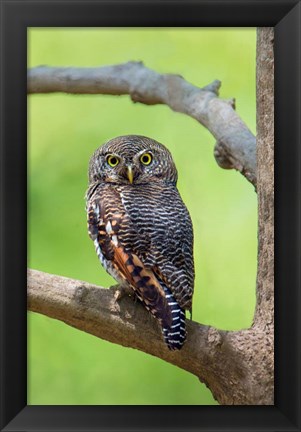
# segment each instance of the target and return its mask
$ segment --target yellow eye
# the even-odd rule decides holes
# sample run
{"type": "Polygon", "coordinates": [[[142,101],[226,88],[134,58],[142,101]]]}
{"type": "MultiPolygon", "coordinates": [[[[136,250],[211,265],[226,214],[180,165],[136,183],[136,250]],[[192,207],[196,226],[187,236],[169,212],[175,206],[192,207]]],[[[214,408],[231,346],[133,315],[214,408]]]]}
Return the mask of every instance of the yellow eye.
{"type": "Polygon", "coordinates": [[[114,167],[118,165],[119,163],[119,158],[113,155],[109,155],[107,158],[107,163],[112,167],[114,167]]]}
{"type": "Polygon", "coordinates": [[[140,158],[141,163],[145,165],[149,165],[152,161],[152,155],[149,153],[145,153],[141,155],[140,158]]]}

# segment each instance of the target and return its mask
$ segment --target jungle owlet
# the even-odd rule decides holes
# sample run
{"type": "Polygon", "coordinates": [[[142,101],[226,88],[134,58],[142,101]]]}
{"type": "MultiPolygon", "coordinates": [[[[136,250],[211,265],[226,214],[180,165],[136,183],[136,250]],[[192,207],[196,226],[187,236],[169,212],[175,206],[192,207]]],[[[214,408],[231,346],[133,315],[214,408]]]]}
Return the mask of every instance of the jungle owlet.
{"type": "Polygon", "coordinates": [[[148,311],[160,322],[165,342],[171,350],[181,349],[186,337],[185,308],[191,312],[194,282],[193,237],[192,223],[188,211],[183,202],[176,187],[177,179],[177,171],[170,152],[161,144],[152,139],[142,136],[131,135],[114,138],[97,149],[90,159],[89,170],[89,187],[86,194],[89,235],[93,241],[99,259],[106,270],[123,286],[130,286],[148,311]]]}

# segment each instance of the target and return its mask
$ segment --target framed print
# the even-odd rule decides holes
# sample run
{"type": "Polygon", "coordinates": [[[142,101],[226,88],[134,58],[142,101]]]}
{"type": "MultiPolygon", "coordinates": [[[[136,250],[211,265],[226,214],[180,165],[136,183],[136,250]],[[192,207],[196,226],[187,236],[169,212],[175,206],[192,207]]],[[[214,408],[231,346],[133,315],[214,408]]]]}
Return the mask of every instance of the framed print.
{"type": "Polygon", "coordinates": [[[1,291],[1,430],[224,430],[300,430],[299,333],[300,329],[299,262],[300,88],[300,1],[209,2],[41,1],[1,1],[2,26],[1,49],[2,120],[1,291]],[[232,100],[237,96],[233,82],[246,93],[245,100],[232,100]],[[180,122],[191,117],[196,121],[189,127],[180,122]],[[192,247],[192,224],[194,228],[194,255],[192,247]],[[274,214],[275,218],[275,261],[274,256],[274,214]]]}
{"type": "MultiPolygon", "coordinates": [[[[179,264],[179,271],[193,280],[191,231],[194,237],[194,292],[185,284],[186,316],[193,296],[193,321],[211,325],[209,339],[214,339],[214,328],[234,330],[251,327],[255,305],[255,281],[257,254],[257,200],[253,184],[255,157],[255,125],[256,121],[255,72],[256,28],[208,28],[198,29],[170,28],[28,28],[28,35],[28,210],[28,318],[28,405],[93,405],[206,405],[217,404],[209,389],[194,376],[200,372],[192,369],[192,356],[185,354],[188,363],[176,366],[189,346],[198,345],[191,340],[200,328],[191,329],[189,320],[181,325],[176,311],[172,343],[167,337],[165,347],[156,321],[126,295],[114,302],[113,288],[103,290],[75,282],[68,296],[77,311],[67,312],[64,305],[71,305],[68,299],[62,299],[64,280],[56,293],[53,280],[49,285],[45,279],[57,275],[108,287],[116,285],[114,277],[101,266],[88,232],[93,233],[93,221],[87,231],[83,195],[87,188],[88,162],[97,147],[112,138],[104,147],[117,146],[113,167],[110,153],[103,169],[109,176],[103,186],[109,190],[100,196],[108,200],[108,210],[115,206],[115,197],[109,198],[113,176],[117,173],[119,186],[130,194],[126,207],[137,200],[131,193],[144,192],[133,209],[132,222],[145,208],[147,213],[138,223],[140,231],[151,230],[148,235],[170,266],[174,266],[174,258],[167,252],[184,245],[187,265],[179,264]],[[181,120],[183,114],[174,112],[173,107],[177,102],[179,111],[185,107],[177,100],[186,100],[186,106],[193,105],[192,99],[200,90],[185,79],[174,75],[178,72],[195,83],[208,82],[211,72],[202,66],[213,58],[215,70],[219,72],[222,80],[228,82],[221,94],[228,95],[233,87],[241,115],[250,130],[241,122],[251,149],[249,182],[233,170],[219,169],[213,156],[214,137],[210,143],[205,128],[199,131],[198,122],[192,127],[190,118],[183,124],[181,120]],[[77,76],[74,85],[81,87],[81,74],[86,74],[86,91],[93,92],[95,74],[104,91],[131,93],[118,97],[114,95],[42,93],[47,74],[60,74],[60,86],[64,85],[64,74],[70,74],[66,83],[71,93],[72,68],[50,68],[37,66],[42,63],[57,65],[61,57],[66,64],[84,64],[90,66],[73,69],[77,76]],[[156,160],[150,161],[152,152],[162,152],[163,161],[168,157],[167,148],[173,159],[170,166],[172,177],[178,172],[177,186],[158,182],[153,176],[156,160]],[[120,151],[128,141],[139,147],[138,157],[128,157],[133,175],[130,184],[120,151]],[[175,244],[171,233],[160,243],[161,233],[156,220],[168,225],[167,232],[174,232],[177,225],[183,226],[175,244]],[[168,212],[164,202],[171,193],[180,207],[174,212],[174,200],[168,212]],[[231,72],[231,63],[238,56],[241,62],[240,71],[231,72]],[[90,321],[92,326],[84,330],[98,338],[79,332],[82,323],[90,321]],[[145,156],[147,165],[142,165],[140,152],[145,146],[151,146],[145,156]],[[160,103],[148,105],[151,88],[160,103]],[[103,52],[100,65],[89,67],[100,60],[95,57],[95,49],[103,52]],[[143,54],[143,62],[121,62],[127,58],[138,59],[143,54]],[[124,349],[127,344],[154,355],[147,356],[136,349],[124,349]],[[113,321],[120,314],[120,335],[113,321]],[[187,102],[187,86],[192,95],[191,103],[187,102]],[[169,62],[169,74],[160,73],[169,62]],[[57,297],[55,307],[45,305],[57,297]],[[83,320],[84,307],[90,318],[83,320]],[[132,376],[128,371],[128,363],[135,372],[132,376]],[[201,46],[203,55],[195,61],[201,46]],[[165,247],[166,241],[173,241],[169,249],[165,247]],[[81,321],[73,320],[72,316],[82,316],[81,321]],[[79,330],[65,326],[66,322],[79,330]],[[147,212],[150,207],[156,216],[147,212]],[[186,325],[187,337],[183,344],[186,325]],[[191,223],[184,205],[190,213],[191,223]],[[144,195],[149,186],[149,196],[144,195]]],[[[215,92],[220,83],[216,80],[210,85],[215,91],[202,90],[205,104],[208,97],[223,108],[235,121],[239,118],[230,104],[218,98],[215,92]]],[[[91,209],[90,221],[94,219],[95,193],[88,192],[87,207],[91,209]]],[[[207,128],[225,129],[212,111],[207,128]]],[[[148,249],[143,236],[137,235],[138,248],[148,249]]],[[[198,354],[213,356],[204,346],[198,354]]],[[[208,327],[201,327],[205,341],[208,327]]],[[[130,230],[131,223],[127,221],[123,230],[130,230]]],[[[91,168],[99,163],[92,157],[91,168]]],[[[241,403],[249,401],[246,391],[245,396],[241,403]]],[[[147,254],[156,254],[151,246],[147,254]]],[[[203,376],[202,381],[210,380],[209,376],[203,376]]]]}

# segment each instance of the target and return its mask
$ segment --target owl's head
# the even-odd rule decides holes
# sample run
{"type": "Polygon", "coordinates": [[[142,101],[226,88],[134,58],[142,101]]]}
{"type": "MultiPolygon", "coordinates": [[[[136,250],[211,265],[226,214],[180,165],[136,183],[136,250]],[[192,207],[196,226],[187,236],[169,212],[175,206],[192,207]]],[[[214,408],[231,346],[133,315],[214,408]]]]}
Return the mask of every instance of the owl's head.
{"type": "Polygon", "coordinates": [[[170,152],[165,146],[154,140],[147,137],[134,135],[127,135],[114,138],[97,149],[91,157],[89,167],[89,183],[100,181],[119,184],[140,184],[154,182],[162,182],[176,185],[177,179],[177,171],[170,152]]]}

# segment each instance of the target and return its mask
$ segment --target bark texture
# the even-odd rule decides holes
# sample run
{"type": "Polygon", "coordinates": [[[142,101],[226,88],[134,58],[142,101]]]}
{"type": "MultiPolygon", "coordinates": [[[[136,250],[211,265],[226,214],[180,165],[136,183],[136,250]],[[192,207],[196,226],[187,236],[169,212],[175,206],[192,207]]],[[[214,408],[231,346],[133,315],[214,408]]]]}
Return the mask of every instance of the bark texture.
{"type": "MultiPolygon", "coordinates": [[[[265,346],[262,353],[258,343],[260,339],[264,339],[264,335],[253,329],[236,332],[229,332],[220,330],[191,321],[187,321],[187,340],[183,348],[178,352],[170,352],[163,341],[160,327],[157,323],[143,307],[127,296],[116,302],[117,287],[106,289],[85,282],[32,270],[28,270],[28,310],[46,315],[62,321],[71,326],[111,342],[137,349],[160,358],[185,370],[195,375],[210,388],[215,398],[222,404],[262,404],[267,403],[265,389],[262,385],[262,377],[257,366],[254,370],[254,360],[260,361],[267,351],[265,346]]],[[[259,365],[265,373],[265,363],[259,365]]]]}
{"type": "Polygon", "coordinates": [[[233,168],[241,172],[256,188],[256,140],[254,136],[234,110],[235,104],[233,99],[225,100],[218,98],[218,93],[221,83],[217,80],[201,89],[184,80],[181,76],[172,74],[160,74],[144,66],[142,62],[129,62],[124,64],[94,68],[58,68],[41,66],[28,70],[28,93],[43,93],[62,92],[78,94],[99,94],[122,95],[128,94],[134,102],[138,102],[150,105],[159,104],[165,104],[175,111],[189,115],[207,128],[217,140],[214,154],[219,165],[223,168],[229,169],[233,168]]]}
{"type": "MultiPolygon", "coordinates": [[[[258,171],[259,231],[257,289],[257,301],[253,324],[251,328],[238,331],[223,331],[191,321],[187,322],[188,339],[180,352],[170,352],[163,343],[160,329],[157,323],[140,304],[134,302],[128,296],[119,301],[115,301],[117,288],[105,289],[83,282],[32,270],[28,271],[28,309],[60,320],[76,328],[112,342],[128,347],[135,348],[160,358],[192,373],[208,386],[219,403],[227,405],[272,405],[274,401],[274,268],[274,220],[273,216],[274,204],[274,179],[273,158],[274,138],[273,79],[274,73],[273,28],[259,28],[257,47],[257,96],[258,138],[257,145],[258,171]]],[[[242,156],[248,159],[248,151],[242,156]]],[[[243,167],[246,162],[242,159],[243,167]]]]}

